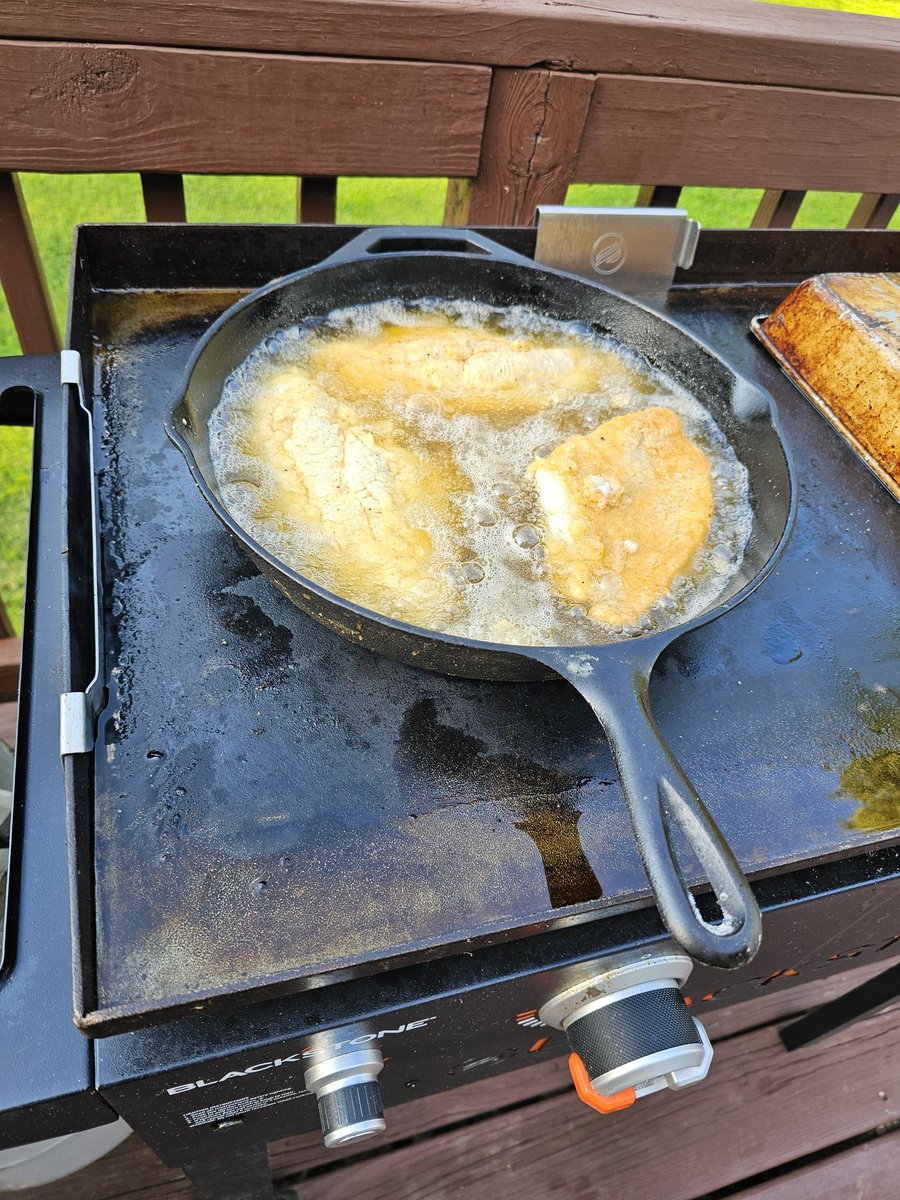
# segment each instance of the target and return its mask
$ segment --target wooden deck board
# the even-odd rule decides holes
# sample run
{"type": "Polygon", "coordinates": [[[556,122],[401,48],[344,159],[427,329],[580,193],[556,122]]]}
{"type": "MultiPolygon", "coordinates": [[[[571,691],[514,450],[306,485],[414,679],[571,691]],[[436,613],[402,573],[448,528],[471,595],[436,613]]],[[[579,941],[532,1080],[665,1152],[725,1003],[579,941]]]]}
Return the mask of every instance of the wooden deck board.
{"type": "Polygon", "coordinates": [[[742,1192],[735,1200],[892,1200],[900,1189],[900,1129],[894,1131],[742,1192]]]}
{"type": "Polygon", "coordinates": [[[197,1200],[197,1193],[181,1171],[165,1167],[155,1154],[133,1135],[100,1160],[68,1177],[39,1188],[28,1188],[10,1194],[20,1200],[197,1200]]]}
{"type": "MultiPolygon", "coordinates": [[[[498,1109],[529,1102],[553,1092],[567,1091],[571,1086],[565,1060],[561,1057],[411,1102],[391,1111],[387,1133],[381,1144],[385,1146],[422,1134],[441,1130],[479,1114],[489,1114],[498,1109]]],[[[697,1010],[712,1040],[719,1042],[800,1013],[841,995],[892,965],[890,960],[808,983],[766,991],[753,1001],[727,1007],[703,1006],[697,1010]]],[[[352,1146],[342,1151],[325,1150],[318,1132],[285,1139],[272,1144],[270,1150],[274,1176],[281,1178],[357,1156],[360,1148],[352,1146]]]]}
{"type": "Polygon", "coordinates": [[[788,1055],[771,1026],[721,1044],[712,1078],[679,1094],[661,1093],[644,1099],[632,1110],[601,1119],[569,1092],[302,1181],[295,1193],[304,1200],[384,1200],[446,1200],[461,1196],[489,1196],[494,1200],[544,1200],[549,1195],[591,1196],[591,1200],[660,1200],[691,1200],[900,1118],[900,1025],[897,1008],[859,1022],[828,1041],[788,1055]]]}
{"type": "MultiPolygon", "coordinates": [[[[582,1106],[571,1092],[563,1058],[408,1103],[389,1112],[389,1132],[374,1156],[360,1162],[360,1147],[325,1152],[318,1133],[283,1139],[269,1147],[273,1173],[284,1194],[310,1200],[360,1194],[367,1198],[453,1197],[529,1200],[566,1190],[598,1200],[627,1188],[630,1200],[702,1196],[714,1178],[739,1179],[810,1153],[874,1129],[900,1108],[900,1091],[886,1081],[900,1079],[900,1037],[896,1010],[850,1028],[840,1036],[792,1056],[782,1050],[772,1023],[837,996],[892,964],[887,960],[804,984],[772,990],[745,1004],[702,1012],[718,1049],[711,1079],[686,1093],[649,1098],[631,1113],[604,1121],[582,1106]],[[706,1134],[717,1121],[720,1129],[734,1123],[739,1150],[710,1155],[706,1134]],[[633,1187],[651,1167],[656,1173],[656,1193],[633,1187]],[[668,1173],[692,1181],[687,1190],[671,1190],[668,1173]],[[598,1163],[609,1183],[597,1182],[598,1163]]],[[[59,1183],[18,1193],[22,1200],[188,1200],[196,1194],[180,1172],[166,1168],[135,1136],[94,1165],[59,1183]]],[[[785,1175],[806,1192],[752,1190],[734,1200],[865,1200],[890,1196],[883,1186],[889,1152],[895,1143],[871,1142],[852,1150],[852,1167],[843,1168],[840,1154],[785,1175]],[[872,1191],[837,1191],[850,1172],[872,1191]]]]}

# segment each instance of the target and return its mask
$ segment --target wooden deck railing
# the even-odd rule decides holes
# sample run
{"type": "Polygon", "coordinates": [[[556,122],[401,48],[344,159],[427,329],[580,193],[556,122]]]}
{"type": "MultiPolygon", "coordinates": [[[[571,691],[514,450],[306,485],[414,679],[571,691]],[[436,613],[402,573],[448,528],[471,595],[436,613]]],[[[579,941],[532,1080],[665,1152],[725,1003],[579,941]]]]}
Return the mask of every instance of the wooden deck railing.
{"type": "Polygon", "coordinates": [[[186,220],[182,172],[297,175],[297,220],[334,221],[337,175],[447,176],[446,223],[525,224],[539,203],[562,203],[572,182],[638,184],[641,204],[674,205],[684,185],[766,189],[751,224],[789,228],[808,189],[860,192],[849,226],[884,228],[900,202],[900,21],[731,0],[618,0],[608,10],[598,0],[561,5],[548,0],[322,0],[298,7],[283,0],[244,0],[239,6],[196,0],[190,6],[99,0],[0,1],[0,277],[24,351],[55,350],[59,337],[16,172],[140,172],[148,221],[186,220]]]}

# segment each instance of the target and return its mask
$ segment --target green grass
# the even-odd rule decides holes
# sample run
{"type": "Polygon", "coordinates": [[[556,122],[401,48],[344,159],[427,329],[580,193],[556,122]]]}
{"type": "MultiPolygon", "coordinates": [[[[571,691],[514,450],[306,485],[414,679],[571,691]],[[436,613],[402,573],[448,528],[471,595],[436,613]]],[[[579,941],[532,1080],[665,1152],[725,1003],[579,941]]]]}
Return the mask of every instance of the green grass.
{"type": "MultiPolygon", "coordinates": [[[[78,223],[143,221],[144,214],[138,175],[64,175],[24,174],[20,177],[60,328],[64,327],[73,226],[78,223]]],[[[188,220],[202,222],[294,222],[297,186],[292,178],[188,176],[184,179],[188,220]]],[[[16,627],[20,624],[30,469],[30,432],[0,428],[0,592],[16,627]]],[[[354,178],[339,181],[337,221],[350,224],[441,224],[446,181],[439,179],[409,180],[354,178]]],[[[679,203],[706,227],[742,227],[748,225],[762,193],[758,190],[685,188],[679,203]]],[[[843,227],[858,197],[853,193],[809,193],[795,222],[796,227],[843,227]]],[[[568,191],[569,204],[626,206],[634,203],[638,189],[630,186],[574,185],[568,191]]],[[[900,0],[822,0],[819,6],[900,14],[900,0]]],[[[0,294],[0,355],[17,354],[19,346],[4,298],[0,294]]],[[[900,229],[900,213],[890,227],[900,229]]]]}
{"type": "Polygon", "coordinates": [[[30,429],[10,428],[0,428],[0,596],[16,629],[21,630],[21,612],[24,572],[24,556],[27,536],[32,435],[30,429]]]}

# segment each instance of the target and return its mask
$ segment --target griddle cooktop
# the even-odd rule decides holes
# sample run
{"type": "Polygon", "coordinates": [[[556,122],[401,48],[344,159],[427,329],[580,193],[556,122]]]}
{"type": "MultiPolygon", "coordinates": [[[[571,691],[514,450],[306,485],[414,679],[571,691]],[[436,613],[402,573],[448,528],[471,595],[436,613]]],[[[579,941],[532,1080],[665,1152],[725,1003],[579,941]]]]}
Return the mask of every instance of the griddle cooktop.
{"type": "MultiPolygon", "coordinates": [[[[110,230],[83,229],[71,345],[82,352],[97,437],[109,702],[100,719],[89,796],[93,817],[94,963],[83,964],[95,1032],[108,1020],[159,1013],[212,997],[314,985],[651,903],[608,748],[588,707],[569,685],[471,682],[428,674],[349,644],[299,611],[256,571],[208,510],[161,423],[191,349],[210,322],[245,291],[272,276],[317,261],[357,230],[255,230],[267,243],[260,259],[232,233],[137,229],[114,244],[110,230]]],[[[670,309],[678,320],[775,396],[800,481],[799,515],[791,544],[773,576],[735,612],[679,640],[660,662],[651,684],[655,717],[749,875],[758,876],[900,840],[900,807],[877,802],[878,769],[891,746],[891,613],[896,619],[898,510],[895,502],[780,373],[748,331],[751,316],[772,308],[790,285],[699,286],[671,292],[670,309]]],[[[529,253],[534,231],[505,231],[503,241],[529,253]]]]}

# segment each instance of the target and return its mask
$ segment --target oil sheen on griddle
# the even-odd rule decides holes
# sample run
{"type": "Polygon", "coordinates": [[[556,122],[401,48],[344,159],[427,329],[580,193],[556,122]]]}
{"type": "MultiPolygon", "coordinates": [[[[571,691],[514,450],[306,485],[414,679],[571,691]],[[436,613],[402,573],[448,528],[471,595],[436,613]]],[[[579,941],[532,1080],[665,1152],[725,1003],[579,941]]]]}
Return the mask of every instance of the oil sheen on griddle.
{"type": "MultiPolygon", "coordinates": [[[[583,325],[553,321],[521,307],[504,309],[436,299],[409,304],[390,302],[341,310],[269,336],[228,379],[211,423],[213,461],[223,501],[244,529],[283,563],[344,599],[411,625],[484,641],[526,645],[596,644],[675,624],[707,608],[739,565],[751,526],[747,474],[703,406],[636,355],[583,325]],[[615,462],[591,474],[591,444],[570,442],[611,420],[649,409],[639,420],[675,421],[659,408],[677,413],[679,442],[700,466],[713,514],[704,516],[696,551],[637,610],[601,599],[628,596],[630,555],[663,565],[667,547],[616,478],[615,462]],[[568,468],[586,471],[582,503],[618,504],[614,540],[580,537],[585,521],[570,522],[552,509],[554,449],[572,447],[568,468]],[[596,602],[573,600],[580,585],[596,602]],[[623,612],[627,618],[597,619],[598,614],[623,612]]],[[[620,433],[636,422],[621,420],[608,427],[607,461],[620,433]]]]}

